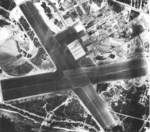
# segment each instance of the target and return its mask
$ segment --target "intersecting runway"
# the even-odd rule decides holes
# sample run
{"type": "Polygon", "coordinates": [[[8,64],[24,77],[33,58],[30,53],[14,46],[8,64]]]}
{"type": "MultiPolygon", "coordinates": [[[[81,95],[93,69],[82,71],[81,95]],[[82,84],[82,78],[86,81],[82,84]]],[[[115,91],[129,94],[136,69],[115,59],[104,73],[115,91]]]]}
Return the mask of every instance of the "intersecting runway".
{"type": "Polygon", "coordinates": [[[143,59],[129,60],[131,61],[121,63],[105,65],[93,66],[84,68],[80,67],[73,57],[73,56],[67,47],[66,43],[61,44],[57,41],[57,37],[52,35],[52,33],[39,14],[37,10],[31,1],[28,1],[20,5],[20,8],[24,14],[26,18],[34,30],[41,42],[41,43],[46,50],[50,57],[51,57],[57,68],[57,71],[54,73],[48,73],[37,75],[28,76],[17,78],[10,79],[1,81],[1,84],[4,101],[40,94],[45,93],[68,89],[72,89],[78,96],[94,117],[97,121],[103,128],[107,128],[111,125],[117,125],[113,117],[107,108],[105,102],[98,95],[94,89],[92,84],[95,84],[106,81],[112,81],[122,79],[126,79],[138,77],[146,75],[147,72],[146,63],[143,59]]]}

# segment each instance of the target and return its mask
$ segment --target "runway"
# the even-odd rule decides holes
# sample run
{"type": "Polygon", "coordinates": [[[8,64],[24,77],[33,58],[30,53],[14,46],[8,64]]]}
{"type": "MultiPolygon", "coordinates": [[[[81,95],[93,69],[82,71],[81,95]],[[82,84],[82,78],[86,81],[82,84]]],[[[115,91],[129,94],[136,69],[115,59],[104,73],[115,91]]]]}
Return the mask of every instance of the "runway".
{"type": "Polygon", "coordinates": [[[39,38],[43,46],[52,59],[55,64],[57,68],[57,72],[53,73],[49,73],[24,77],[5,80],[1,80],[1,84],[4,101],[25,97],[29,96],[33,96],[39,94],[59,91],[62,90],[72,89],[78,96],[97,121],[103,128],[107,128],[111,125],[116,125],[116,123],[110,112],[108,110],[104,101],[98,95],[94,89],[92,84],[95,84],[106,81],[112,81],[120,79],[126,79],[138,77],[146,75],[147,72],[146,63],[143,59],[131,60],[127,62],[113,64],[93,66],[84,68],[79,67],[78,63],[77,63],[68,49],[65,43],[59,44],[56,38],[53,36],[35,7],[31,1],[28,1],[20,5],[20,8],[24,14],[30,24],[39,38]]]}

